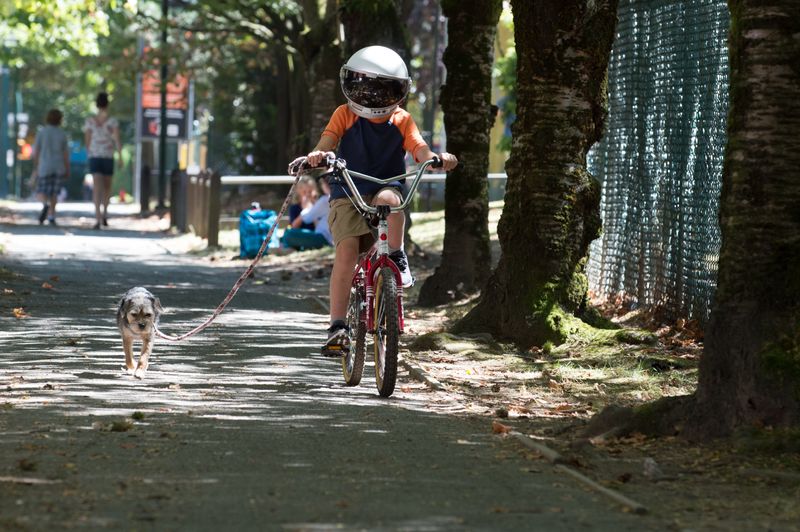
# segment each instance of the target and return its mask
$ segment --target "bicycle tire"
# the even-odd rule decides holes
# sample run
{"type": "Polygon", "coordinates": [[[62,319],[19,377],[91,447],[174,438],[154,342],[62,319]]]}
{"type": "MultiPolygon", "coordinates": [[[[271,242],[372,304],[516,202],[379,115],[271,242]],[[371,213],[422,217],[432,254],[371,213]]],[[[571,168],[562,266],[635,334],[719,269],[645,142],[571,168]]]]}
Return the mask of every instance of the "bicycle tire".
{"type": "Polygon", "coordinates": [[[399,333],[399,323],[396,280],[392,268],[384,267],[380,271],[376,279],[374,304],[375,330],[373,334],[373,346],[376,380],[376,385],[380,396],[385,397],[391,396],[395,388],[397,372],[399,333]]]}
{"type": "Polygon", "coordinates": [[[351,344],[349,352],[342,359],[342,369],[345,382],[348,386],[357,386],[362,378],[365,359],[366,345],[366,324],[363,318],[363,307],[365,299],[365,292],[363,282],[356,282],[351,288],[350,297],[348,305],[346,320],[350,330],[350,338],[351,344]]]}

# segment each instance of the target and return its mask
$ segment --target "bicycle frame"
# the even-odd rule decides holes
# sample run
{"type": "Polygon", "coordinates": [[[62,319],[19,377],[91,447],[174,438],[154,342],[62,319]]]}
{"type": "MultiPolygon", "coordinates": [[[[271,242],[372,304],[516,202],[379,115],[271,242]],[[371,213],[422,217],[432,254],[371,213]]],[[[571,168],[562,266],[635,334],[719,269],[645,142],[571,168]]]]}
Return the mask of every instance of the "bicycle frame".
{"type": "Polygon", "coordinates": [[[368,333],[374,334],[376,329],[374,311],[375,281],[379,272],[385,267],[390,268],[395,277],[397,289],[397,302],[400,334],[404,333],[403,291],[400,272],[393,260],[389,259],[388,228],[387,218],[390,213],[403,211],[409,204],[420,183],[423,174],[427,168],[439,160],[431,159],[420,164],[416,171],[403,174],[386,179],[380,179],[353,171],[349,171],[341,159],[327,161],[333,169],[333,178],[344,182],[351,194],[351,198],[359,212],[378,215],[378,235],[375,244],[359,261],[356,265],[351,284],[359,283],[359,277],[363,271],[365,290],[365,304],[360,310],[360,319],[365,320],[368,333]],[[414,176],[405,199],[396,207],[385,205],[372,206],[366,203],[352,180],[352,175],[375,183],[387,185],[398,180],[414,176]]]}

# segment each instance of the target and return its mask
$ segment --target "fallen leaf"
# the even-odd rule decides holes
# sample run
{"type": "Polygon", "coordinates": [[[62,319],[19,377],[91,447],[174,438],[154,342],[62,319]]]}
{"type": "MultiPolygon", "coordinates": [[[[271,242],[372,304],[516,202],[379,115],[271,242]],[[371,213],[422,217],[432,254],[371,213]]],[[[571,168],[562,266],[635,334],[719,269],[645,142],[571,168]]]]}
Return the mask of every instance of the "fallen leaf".
{"type": "Polygon", "coordinates": [[[492,421],[492,432],[496,434],[505,434],[511,431],[512,427],[508,426],[496,421],[492,421]]]}
{"type": "Polygon", "coordinates": [[[16,319],[22,319],[30,317],[30,315],[29,314],[25,312],[24,308],[20,307],[13,309],[13,313],[16,319]]]}
{"type": "Polygon", "coordinates": [[[14,294],[14,290],[13,289],[5,288],[3,290],[4,295],[12,295],[14,294]]]}
{"type": "Polygon", "coordinates": [[[49,281],[57,282],[61,279],[60,278],[58,275],[54,275],[49,278],[51,280],[49,281]]]}
{"type": "Polygon", "coordinates": [[[45,282],[42,284],[42,288],[45,289],[50,290],[54,290],[54,289],[53,285],[47,282],[45,282]]]}
{"type": "Polygon", "coordinates": [[[37,464],[34,462],[24,458],[18,461],[18,465],[19,469],[25,471],[35,471],[37,468],[37,464]]]}
{"type": "Polygon", "coordinates": [[[572,410],[573,407],[569,404],[563,404],[556,406],[555,411],[563,412],[566,411],[572,410]]]}

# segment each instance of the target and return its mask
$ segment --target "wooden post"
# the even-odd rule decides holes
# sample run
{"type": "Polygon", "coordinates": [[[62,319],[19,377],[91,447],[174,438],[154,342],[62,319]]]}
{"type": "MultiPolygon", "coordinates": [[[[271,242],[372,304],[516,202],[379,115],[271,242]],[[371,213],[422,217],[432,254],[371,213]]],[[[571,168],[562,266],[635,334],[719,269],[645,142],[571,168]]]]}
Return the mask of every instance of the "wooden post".
{"type": "Polygon", "coordinates": [[[208,247],[218,247],[219,229],[221,205],[221,200],[220,196],[221,190],[221,175],[216,171],[211,174],[210,179],[208,210],[208,247]]]}
{"type": "Polygon", "coordinates": [[[187,196],[187,225],[197,234],[197,221],[196,217],[197,205],[197,191],[200,174],[190,177],[188,185],[187,196]]]}

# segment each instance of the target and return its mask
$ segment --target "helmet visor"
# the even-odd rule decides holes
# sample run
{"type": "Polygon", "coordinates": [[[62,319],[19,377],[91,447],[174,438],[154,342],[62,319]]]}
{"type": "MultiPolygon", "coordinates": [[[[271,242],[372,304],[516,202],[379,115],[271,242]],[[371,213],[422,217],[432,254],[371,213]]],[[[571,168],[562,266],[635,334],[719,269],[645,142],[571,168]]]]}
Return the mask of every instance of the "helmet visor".
{"type": "Polygon", "coordinates": [[[398,105],[405,97],[409,89],[410,81],[406,79],[399,79],[384,77],[369,77],[368,75],[343,68],[340,75],[342,89],[346,97],[357,105],[372,109],[378,109],[398,105]]]}

